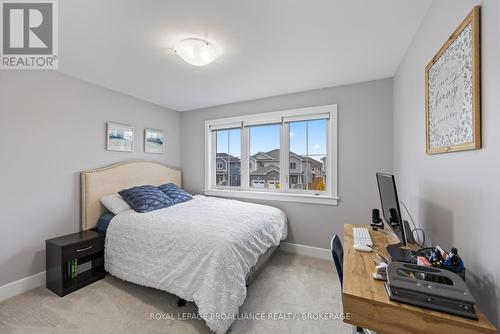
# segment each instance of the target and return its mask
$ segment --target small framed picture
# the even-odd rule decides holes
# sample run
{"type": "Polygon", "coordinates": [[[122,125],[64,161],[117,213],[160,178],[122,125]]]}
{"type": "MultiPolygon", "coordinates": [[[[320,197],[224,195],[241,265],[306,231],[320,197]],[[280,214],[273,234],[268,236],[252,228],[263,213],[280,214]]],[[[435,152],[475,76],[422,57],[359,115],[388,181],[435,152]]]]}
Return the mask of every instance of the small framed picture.
{"type": "Polygon", "coordinates": [[[134,132],[133,127],[127,125],[112,123],[107,123],[107,150],[111,151],[134,152],[134,132]]]}
{"type": "Polygon", "coordinates": [[[165,140],[163,131],[154,130],[150,129],[145,129],[145,133],[144,150],[147,153],[157,153],[159,154],[164,152],[164,150],[165,140]]]}

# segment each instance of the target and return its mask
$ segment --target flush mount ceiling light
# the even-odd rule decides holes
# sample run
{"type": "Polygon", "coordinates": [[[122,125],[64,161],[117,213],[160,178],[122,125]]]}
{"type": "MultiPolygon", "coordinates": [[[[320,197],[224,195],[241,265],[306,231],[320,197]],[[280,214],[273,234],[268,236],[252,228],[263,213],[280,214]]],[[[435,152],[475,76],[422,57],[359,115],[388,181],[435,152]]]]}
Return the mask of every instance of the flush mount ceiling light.
{"type": "Polygon", "coordinates": [[[214,47],[206,41],[201,39],[195,38],[187,38],[179,41],[175,48],[175,53],[181,58],[188,63],[195,66],[204,66],[209,64],[214,61],[216,57],[216,53],[214,47]]]}

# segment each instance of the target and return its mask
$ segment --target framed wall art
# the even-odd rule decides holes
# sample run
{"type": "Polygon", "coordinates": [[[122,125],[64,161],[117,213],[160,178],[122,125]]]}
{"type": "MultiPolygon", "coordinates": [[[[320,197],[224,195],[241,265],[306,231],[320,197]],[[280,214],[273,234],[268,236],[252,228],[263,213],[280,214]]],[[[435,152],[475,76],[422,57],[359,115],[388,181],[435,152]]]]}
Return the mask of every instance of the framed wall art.
{"type": "Polygon", "coordinates": [[[107,123],[107,150],[111,151],[132,152],[134,151],[134,132],[133,127],[126,125],[114,123],[107,123]]]}
{"type": "Polygon", "coordinates": [[[481,148],[480,71],[480,7],[476,6],[460,25],[428,64],[425,70],[425,102],[426,124],[426,154],[432,154],[477,149],[481,148]]]}
{"type": "Polygon", "coordinates": [[[161,131],[149,129],[145,129],[145,133],[144,138],[145,138],[144,149],[146,153],[162,153],[164,152],[164,148],[165,142],[164,133],[161,131]]]}

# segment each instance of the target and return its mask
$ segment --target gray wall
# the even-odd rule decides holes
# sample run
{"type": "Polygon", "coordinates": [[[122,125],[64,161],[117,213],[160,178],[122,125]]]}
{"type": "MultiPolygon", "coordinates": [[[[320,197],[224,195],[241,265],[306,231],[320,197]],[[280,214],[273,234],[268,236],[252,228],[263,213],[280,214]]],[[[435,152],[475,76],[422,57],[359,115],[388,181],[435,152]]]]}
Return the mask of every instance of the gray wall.
{"type": "Polygon", "coordinates": [[[183,170],[183,185],[189,192],[201,193],[204,186],[204,120],[246,114],[338,103],[339,127],[339,195],[341,199],[338,206],[327,206],[296,203],[255,201],[278,207],[285,211],[289,220],[289,236],[287,241],[317,247],[328,248],[332,233],[343,235],[343,223],[368,223],[371,218],[371,209],[378,206],[375,171],[391,171],[393,158],[392,149],[392,78],[376,81],[267,98],[185,112],[181,113],[182,134],[181,139],[181,163],[183,170]]]}
{"type": "Polygon", "coordinates": [[[482,107],[483,150],[453,153],[429,156],[425,154],[424,77],[424,67],[478,1],[435,0],[432,5],[402,63],[394,80],[394,162],[400,196],[406,202],[419,224],[424,227],[432,243],[439,243],[446,247],[456,246],[468,266],[467,280],[482,309],[496,325],[500,325],[500,261],[497,256],[500,252],[500,228],[498,211],[500,196],[500,132],[498,128],[500,121],[500,47],[500,29],[498,0],[484,0],[482,7],[482,107]]]}
{"type": "Polygon", "coordinates": [[[93,168],[125,160],[142,158],[158,160],[179,167],[180,159],[179,142],[180,118],[179,113],[62,75],[52,71],[1,71],[0,78],[0,236],[0,286],[44,270],[45,263],[44,250],[44,239],[79,231],[79,171],[93,168]],[[134,125],[136,145],[134,153],[110,152],[105,150],[105,125],[108,120],[134,125]],[[143,132],[145,127],[166,130],[166,154],[160,155],[143,153],[143,132]]]}

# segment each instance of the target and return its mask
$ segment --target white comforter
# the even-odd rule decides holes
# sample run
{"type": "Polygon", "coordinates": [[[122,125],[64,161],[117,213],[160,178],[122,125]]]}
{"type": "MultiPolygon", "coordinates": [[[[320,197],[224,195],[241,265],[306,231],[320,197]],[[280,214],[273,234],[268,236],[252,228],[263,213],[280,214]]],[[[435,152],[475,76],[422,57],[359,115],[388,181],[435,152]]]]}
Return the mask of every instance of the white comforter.
{"type": "Polygon", "coordinates": [[[246,297],[245,279],[252,266],[256,264],[257,260],[269,247],[277,245],[287,234],[286,216],[281,210],[267,206],[204,196],[196,196],[190,201],[147,213],[137,213],[131,209],[119,214],[113,218],[107,230],[105,249],[105,266],[107,271],[117,277],[134,283],[167,291],[189,301],[194,301],[198,307],[200,316],[204,318],[209,328],[218,333],[225,333],[233,321],[232,316],[236,314],[246,297]]]}

